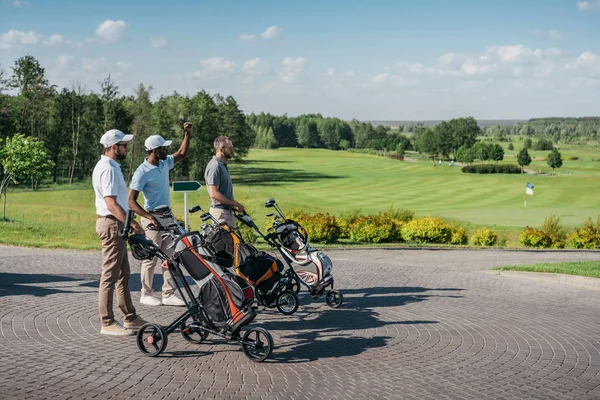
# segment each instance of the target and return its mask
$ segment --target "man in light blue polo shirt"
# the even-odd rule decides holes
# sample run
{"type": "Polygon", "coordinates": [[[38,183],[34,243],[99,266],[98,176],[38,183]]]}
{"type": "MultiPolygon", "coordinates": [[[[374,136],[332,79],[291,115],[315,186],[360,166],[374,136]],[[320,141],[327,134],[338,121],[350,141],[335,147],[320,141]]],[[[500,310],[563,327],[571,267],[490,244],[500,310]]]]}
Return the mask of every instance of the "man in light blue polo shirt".
{"type": "MultiPolygon", "coordinates": [[[[160,223],[151,212],[162,206],[170,207],[169,172],[173,167],[187,155],[192,127],[192,123],[186,122],[184,126],[184,138],[178,151],[171,155],[167,155],[167,150],[172,141],[166,140],[157,134],[146,138],[145,145],[148,156],[135,172],[131,181],[128,202],[129,208],[141,217],[141,225],[145,228],[151,225],[161,227],[160,223]],[[142,208],[137,200],[140,192],[144,193],[144,207],[142,208]]],[[[152,284],[155,268],[159,263],[159,259],[157,257],[142,262],[140,275],[142,287],[140,303],[152,306],[164,305],[185,306],[185,302],[175,295],[176,286],[170,274],[164,273],[164,269],[159,266],[164,282],[162,288],[162,301],[154,297],[152,284]]],[[[146,228],[145,234],[165,251],[168,244],[162,240],[162,232],[146,228]]]]}

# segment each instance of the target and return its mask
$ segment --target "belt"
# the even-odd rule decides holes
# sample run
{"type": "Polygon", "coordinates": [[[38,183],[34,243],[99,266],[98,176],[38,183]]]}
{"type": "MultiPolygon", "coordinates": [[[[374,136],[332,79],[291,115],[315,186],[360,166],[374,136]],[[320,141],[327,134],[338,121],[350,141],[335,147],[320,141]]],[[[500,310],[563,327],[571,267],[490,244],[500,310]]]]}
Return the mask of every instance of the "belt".
{"type": "Polygon", "coordinates": [[[115,216],[111,215],[104,216],[98,215],[97,216],[98,219],[104,218],[113,220],[118,221],[118,220],[115,216]]]}
{"type": "Polygon", "coordinates": [[[211,205],[211,208],[215,208],[220,209],[230,210],[230,211],[234,209],[234,207],[232,206],[220,204],[216,205],[211,205]]]}

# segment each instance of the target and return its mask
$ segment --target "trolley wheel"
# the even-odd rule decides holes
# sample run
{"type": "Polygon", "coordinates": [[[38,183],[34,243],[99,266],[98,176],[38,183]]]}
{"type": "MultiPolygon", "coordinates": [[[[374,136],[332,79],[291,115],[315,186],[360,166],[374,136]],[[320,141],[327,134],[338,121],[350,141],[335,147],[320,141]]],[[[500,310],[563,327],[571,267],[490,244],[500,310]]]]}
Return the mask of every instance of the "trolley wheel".
{"type": "Polygon", "coordinates": [[[165,329],[160,325],[153,323],[146,323],[137,331],[137,343],[138,347],[143,354],[150,357],[155,357],[164,351],[167,346],[168,340],[168,336],[165,329]]]}
{"type": "Polygon", "coordinates": [[[337,308],[342,305],[343,301],[343,296],[341,292],[337,290],[328,290],[325,296],[325,300],[327,305],[333,308],[337,308]]]}
{"type": "Polygon", "coordinates": [[[181,324],[181,334],[183,338],[187,341],[191,343],[198,344],[202,343],[209,335],[209,332],[203,329],[199,326],[194,324],[195,325],[191,325],[186,324],[187,320],[184,320],[181,324]]]}
{"type": "Polygon", "coordinates": [[[298,294],[300,291],[301,287],[300,280],[299,282],[298,278],[294,277],[292,281],[290,289],[296,294],[298,294]]]}
{"type": "Polygon", "coordinates": [[[287,290],[281,293],[277,296],[276,303],[278,311],[285,315],[291,315],[297,311],[299,304],[299,300],[297,295],[293,291],[287,290]]]}
{"type": "Polygon", "coordinates": [[[274,346],[272,336],[266,329],[258,327],[253,327],[244,333],[241,342],[242,352],[252,361],[257,362],[261,362],[268,358],[272,352],[274,346]]]}

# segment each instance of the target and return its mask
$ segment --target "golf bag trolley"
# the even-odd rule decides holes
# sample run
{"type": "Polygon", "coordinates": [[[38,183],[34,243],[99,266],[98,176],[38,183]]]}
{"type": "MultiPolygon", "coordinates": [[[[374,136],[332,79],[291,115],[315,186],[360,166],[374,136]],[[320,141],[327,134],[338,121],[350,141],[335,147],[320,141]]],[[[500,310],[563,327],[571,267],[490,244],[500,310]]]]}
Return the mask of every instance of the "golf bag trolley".
{"type": "Polygon", "coordinates": [[[136,339],[138,347],[143,354],[154,357],[162,353],[167,346],[169,335],[178,329],[185,340],[191,343],[200,344],[211,334],[239,344],[244,354],[252,361],[261,362],[270,356],[274,346],[272,337],[268,331],[259,327],[253,327],[242,333],[241,329],[255,319],[256,313],[250,288],[244,288],[224,273],[219,265],[226,262],[206,249],[198,232],[192,232],[176,235],[172,232],[184,231],[180,224],[163,225],[160,230],[169,231],[173,238],[171,245],[172,255],[168,255],[146,236],[141,234],[131,234],[131,221],[134,217],[134,212],[129,210],[121,236],[127,240],[134,258],[141,260],[157,257],[162,261],[162,265],[172,276],[180,296],[186,304],[186,311],[167,327],[154,323],[146,323],[138,330],[136,339]],[[192,290],[183,273],[184,269],[198,285],[199,289],[197,296],[192,290]]]}
{"type": "Polygon", "coordinates": [[[266,217],[273,217],[272,224],[264,235],[248,214],[235,214],[237,219],[254,230],[272,247],[277,249],[288,266],[287,271],[292,281],[292,289],[295,293],[299,293],[301,286],[305,287],[314,300],[324,295],[327,306],[338,308],[343,302],[343,294],[338,290],[333,289],[334,278],[331,274],[333,267],[331,259],[323,252],[312,247],[308,241],[308,232],[297,222],[286,218],[274,199],[270,198],[265,204],[265,208],[275,208],[276,213],[269,213],[266,217]]]}
{"type": "Polygon", "coordinates": [[[292,289],[293,277],[286,271],[282,274],[284,267],[280,260],[264,252],[258,250],[251,244],[244,241],[240,232],[226,224],[220,222],[209,213],[205,212],[200,206],[195,206],[188,210],[192,213],[202,211],[201,221],[211,221],[211,224],[203,224],[200,233],[205,242],[205,246],[211,249],[213,253],[225,256],[221,259],[231,258],[232,262],[221,266],[238,282],[242,285],[250,285],[254,290],[254,295],[258,304],[266,308],[272,308],[276,307],[279,312],[285,315],[291,315],[297,311],[299,304],[298,296],[292,289]]]}

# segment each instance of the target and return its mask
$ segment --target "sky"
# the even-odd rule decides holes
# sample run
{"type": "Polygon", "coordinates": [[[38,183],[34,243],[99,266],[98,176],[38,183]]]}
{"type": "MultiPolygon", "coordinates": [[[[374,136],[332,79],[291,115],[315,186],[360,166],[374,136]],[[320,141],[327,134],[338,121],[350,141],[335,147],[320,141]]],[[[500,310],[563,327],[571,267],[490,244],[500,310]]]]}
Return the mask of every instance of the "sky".
{"type": "Polygon", "coordinates": [[[130,95],[140,83],[153,87],[153,99],[175,92],[192,95],[200,90],[235,97],[244,113],[265,112],[293,116],[312,112],[348,120],[442,120],[470,116],[480,119],[523,119],[543,117],[600,116],[600,0],[369,0],[306,0],[300,1],[252,0],[89,1],[73,0],[0,0],[0,66],[9,73],[17,58],[30,54],[45,68],[50,83],[62,88],[80,82],[90,91],[100,92],[100,82],[110,74],[123,94],[130,95]]]}

